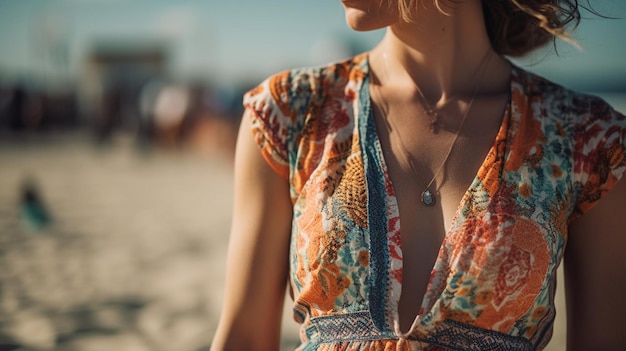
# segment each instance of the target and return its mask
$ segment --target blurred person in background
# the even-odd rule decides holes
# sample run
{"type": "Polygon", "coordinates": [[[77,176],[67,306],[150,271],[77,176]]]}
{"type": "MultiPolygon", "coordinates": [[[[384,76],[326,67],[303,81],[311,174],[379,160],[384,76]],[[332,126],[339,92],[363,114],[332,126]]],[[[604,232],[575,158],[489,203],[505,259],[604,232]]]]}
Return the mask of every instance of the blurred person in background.
{"type": "Polygon", "coordinates": [[[626,287],[626,216],[626,184],[617,182],[626,168],[624,139],[626,119],[601,99],[577,93],[517,67],[505,57],[518,57],[559,38],[569,41],[568,29],[579,23],[581,6],[577,1],[497,0],[344,0],[347,24],[359,32],[387,27],[386,35],[371,52],[321,67],[289,70],[271,77],[245,95],[246,108],[237,146],[234,208],[223,311],[211,350],[278,350],[285,282],[293,299],[294,318],[301,324],[301,350],[540,350],[551,340],[557,267],[565,257],[569,350],[619,350],[625,346],[623,323],[626,307],[622,294],[626,287]]]}

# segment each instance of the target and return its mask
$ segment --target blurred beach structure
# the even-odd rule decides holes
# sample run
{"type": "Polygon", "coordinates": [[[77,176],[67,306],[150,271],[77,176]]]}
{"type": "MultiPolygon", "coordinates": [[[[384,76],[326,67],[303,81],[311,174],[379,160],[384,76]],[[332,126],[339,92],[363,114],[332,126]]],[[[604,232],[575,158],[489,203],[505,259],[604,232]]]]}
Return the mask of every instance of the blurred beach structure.
{"type": "MultiPolygon", "coordinates": [[[[46,1],[0,1],[0,268],[0,351],[145,351],[208,351],[223,299],[224,268],[232,205],[232,158],[241,112],[241,95],[273,72],[291,67],[324,63],[365,51],[381,36],[381,32],[357,34],[344,27],[339,2],[324,0],[314,9],[312,3],[274,0],[261,5],[252,1],[217,2],[146,0],[56,0],[46,1]],[[323,21],[326,25],[317,31],[310,30],[323,21]],[[299,25],[308,35],[296,35],[299,25]]],[[[564,65],[540,55],[526,61],[527,67],[579,90],[598,94],[626,113],[626,42],[615,33],[606,35],[619,43],[591,44],[604,51],[585,60],[567,59],[567,55],[585,55],[565,48],[564,65]]],[[[563,288],[559,288],[557,320],[551,350],[565,350],[565,336],[563,288]]],[[[282,350],[297,347],[298,332],[286,301],[282,350]]],[[[613,11],[626,16],[626,5],[614,2],[613,11]]],[[[626,28],[623,20],[613,20],[611,32],[626,28]]]]}

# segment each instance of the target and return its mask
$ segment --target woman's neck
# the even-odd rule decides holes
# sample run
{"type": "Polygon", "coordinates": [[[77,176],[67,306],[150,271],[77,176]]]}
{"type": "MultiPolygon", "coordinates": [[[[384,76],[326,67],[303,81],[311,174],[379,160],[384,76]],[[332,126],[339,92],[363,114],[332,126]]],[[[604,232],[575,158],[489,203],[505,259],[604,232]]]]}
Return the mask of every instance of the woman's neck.
{"type": "MultiPolygon", "coordinates": [[[[443,13],[427,0],[418,10],[413,23],[400,22],[389,27],[385,36],[381,42],[370,54],[370,64],[381,84],[411,87],[419,86],[423,94],[432,105],[443,103],[453,96],[459,97],[471,95],[476,87],[475,76],[491,46],[485,27],[481,2],[476,0],[469,0],[457,3],[454,8],[443,8],[448,14],[443,13]]],[[[500,60],[490,60],[494,63],[500,60]]]]}

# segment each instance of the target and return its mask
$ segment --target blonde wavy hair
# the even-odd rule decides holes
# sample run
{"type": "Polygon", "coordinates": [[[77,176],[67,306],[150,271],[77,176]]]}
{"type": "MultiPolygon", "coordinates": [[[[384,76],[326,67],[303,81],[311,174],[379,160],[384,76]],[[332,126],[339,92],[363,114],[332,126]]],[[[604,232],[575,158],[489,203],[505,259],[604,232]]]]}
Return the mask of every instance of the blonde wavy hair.
{"type": "MultiPolygon", "coordinates": [[[[514,56],[522,56],[535,49],[557,39],[561,39],[576,45],[570,35],[571,31],[579,24],[581,18],[580,7],[596,14],[587,0],[586,6],[579,4],[579,0],[481,0],[488,34],[495,51],[503,55],[514,56]]],[[[420,2],[425,0],[397,0],[400,16],[407,21],[411,21],[420,2]]],[[[460,2],[464,0],[432,0],[440,11],[445,13],[446,4],[449,9],[456,2],[460,2]]]]}

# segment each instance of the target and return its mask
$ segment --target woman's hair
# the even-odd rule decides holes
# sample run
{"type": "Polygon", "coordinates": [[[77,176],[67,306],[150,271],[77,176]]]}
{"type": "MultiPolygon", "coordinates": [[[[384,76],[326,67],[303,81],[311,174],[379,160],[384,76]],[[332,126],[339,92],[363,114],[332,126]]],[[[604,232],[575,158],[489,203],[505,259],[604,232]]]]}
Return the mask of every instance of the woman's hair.
{"type": "MultiPolygon", "coordinates": [[[[558,38],[570,42],[574,42],[569,35],[570,30],[574,29],[579,24],[581,17],[579,9],[582,7],[594,13],[587,0],[587,6],[580,5],[578,0],[481,0],[488,34],[495,51],[502,55],[515,56],[521,56],[558,38]]],[[[419,2],[425,0],[398,0],[398,7],[401,15],[404,20],[410,21],[417,8],[419,2]]],[[[456,2],[460,0],[433,0],[439,9],[444,12],[443,2],[456,2]]]]}

